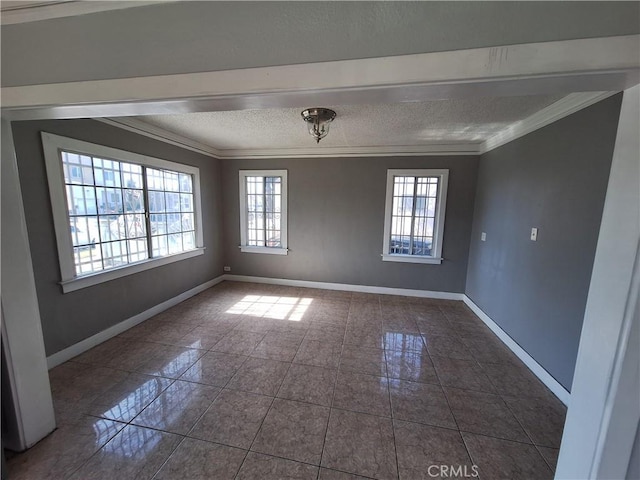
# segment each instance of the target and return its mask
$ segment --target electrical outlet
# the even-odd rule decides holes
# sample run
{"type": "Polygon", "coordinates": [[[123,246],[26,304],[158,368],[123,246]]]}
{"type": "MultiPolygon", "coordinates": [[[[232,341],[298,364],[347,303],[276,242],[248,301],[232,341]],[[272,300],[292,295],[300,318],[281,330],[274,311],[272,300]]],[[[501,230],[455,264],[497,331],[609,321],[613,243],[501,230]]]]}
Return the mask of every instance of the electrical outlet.
{"type": "Polygon", "coordinates": [[[482,232],[481,235],[481,241],[484,241],[482,242],[486,241],[486,232],[482,232]]]}
{"type": "Polygon", "coordinates": [[[538,229],[538,228],[533,227],[531,230],[531,238],[530,236],[531,241],[537,241],[538,229]]]}
{"type": "Polygon", "coordinates": [[[224,272],[231,272],[231,267],[229,266],[224,266],[223,268],[224,272]]]}

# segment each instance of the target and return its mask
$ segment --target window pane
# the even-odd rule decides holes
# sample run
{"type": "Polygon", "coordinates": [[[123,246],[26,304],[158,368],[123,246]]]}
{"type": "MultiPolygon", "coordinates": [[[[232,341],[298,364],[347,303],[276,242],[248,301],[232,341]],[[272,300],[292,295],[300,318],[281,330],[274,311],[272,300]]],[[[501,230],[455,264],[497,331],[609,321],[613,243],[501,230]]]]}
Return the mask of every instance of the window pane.
{"type": "Polygon", "coordinates": [[[194,211],[193,204],[193,195],[191,194],[186,194],[184,193],[180,195],[181,209],[182,212],[192,212],[194,211]]]}
{"type": "Polygon", "coordinates": [[[195,247],[195,212],[192,175],[169,170],[145,167],[136,164],[69,152],[61,152],[61,156],[69,218],[69,226],[77,275],[82,275],[120,266],[154,257],[177,253],[195,247]],[[148,251],[150,239],[153,251],[148,251]],[[149,209],[149,219],[147,220],[147,205],[149,209]]]}
{"type": "Polygon", "coordinates": [[[168,254],[167,238],[166,234],[161,236],[152,236],[152,244],[153,256],[156,257],[164,256],[168,254]]]}
{"type": "Polygon", "coordinates": [[[156,169],[146,168],[147,185],[150,190],[157,190],[161,191],[164,190],[164,176],[162,171],[156,169]]]}
{"type": "Polygon", "coordinates": [[[389,253],[411,255],[432,256],[432,251],[435,226],[435,218],[437,210],[437,200],[440,177],[436,176],[413,176],[393,175],[393,189],[386,194],[391,195],[391,218],[387,219],[390,223],[389,253]]]}
{"type": "Polygon", "coordinates": [[[166,171],[164,171],[165,189],[166,191],[170,191],[177,192],[180,190],[179,178],[177,173],[166,171]]]}
{"type": "Polygon", "coordinates": [[[190,193],[193,191],[192,186],[192,177],[191,175],[183,174],[179,174],[180,184],[180,191],[183,192],[190,193]]]}
{"type": "Polygon", "coordinates": [[[167,233],[166,220],[166,215],[162,214],[151,214],[150,217],[151,231],[153,235],[163,234],[167,233]]]}
{"type": "Polygon", "coordinates": [[[169,235],[168,236],[168,244],[169,254],[174,254],[183,251],[182,238],[182,233],[174,233],[169,235]]]}
{"type": "Polygon", "coordinates": [[[148,193],[149,205],[149,212],[165,212],[165,194],[160,191],[151,191],[148,193]]]}

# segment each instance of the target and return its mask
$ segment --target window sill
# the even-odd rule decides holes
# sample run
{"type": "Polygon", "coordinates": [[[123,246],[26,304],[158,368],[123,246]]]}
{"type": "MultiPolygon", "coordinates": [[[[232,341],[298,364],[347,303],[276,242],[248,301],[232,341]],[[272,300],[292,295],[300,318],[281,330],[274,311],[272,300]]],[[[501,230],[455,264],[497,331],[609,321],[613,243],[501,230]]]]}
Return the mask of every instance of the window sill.
{"type": "Polygon", "coordinates": [[[183,260],[204,254],[205,248],[201,247],[190,251],[164,257],[146,260],[132,264],[112,269],[102,272],[84,276],[60,282],[62,287],[63,293],[67,293],[102,283],[133,274],[183,260]]]}
{"type": "Polygon", "coordinates": [[[284,255],[288,255],[288,249],[286,248],[267,247],[247,246],[239,246],[241,252],[246,253],[259,253],[263,254],[284,255]]]}
{"type": "Polygon", "coordinates": [[[441,264],[443,259],[434,257],[422,257],[410,255],[390,254],[382,254],[382,261],[399,262],[408,263],[431,264],[441,264]]]}

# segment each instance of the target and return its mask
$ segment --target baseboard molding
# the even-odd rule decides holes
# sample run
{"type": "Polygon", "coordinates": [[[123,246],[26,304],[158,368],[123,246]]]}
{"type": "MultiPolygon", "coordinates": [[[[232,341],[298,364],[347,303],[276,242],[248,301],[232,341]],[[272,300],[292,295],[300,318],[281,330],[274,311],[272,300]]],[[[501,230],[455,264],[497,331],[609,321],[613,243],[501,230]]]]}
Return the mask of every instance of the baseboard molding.
{"type": "Polygon", "coordinates": [[[211,287],[223,281],[225,276],[220,276],[193,288],[123,321],[86,339],[79,342],[52,355],[47,358],[47,363],[49,370],[109,339],[158,314],[186,300],[211,287]]]}
{"type": "Polygon", "coordinates": [[[241,282],[270,284],[295,287],[314,288],[329,290],[338,290],[365,293],[396,295],[425,298],[463,301],[531,371],[567,406],[571,394],[539,364],[466,295],[461,293],[409,289],[300,280],[225,274],[204,283],[115,325],[48,357],[47,362],[49,369],[61,364],[99,344],[154,316],[225,280],[241,282]]]}
{"type": "Polygon", "coordinates": [[[286,286],[323,289],[328,290],[338,290],[365,293],[395,295],[449,300],[463,300],[464,294],[460,293],[420,290],[397,288],[348,284],[321,282],[275,278],[225,274],[224,280],[243,282],[271,284],[286,286]]]}
{"type": "Polygon", "coordinates": [[[534,359],[521,347],[496,323],[468,297],[464,294],[463,301],[499,338],[536,376],[541,381],[554,393],[559,400],[567,406],[570,398],[570,393],[556,380],[534,359]]]}

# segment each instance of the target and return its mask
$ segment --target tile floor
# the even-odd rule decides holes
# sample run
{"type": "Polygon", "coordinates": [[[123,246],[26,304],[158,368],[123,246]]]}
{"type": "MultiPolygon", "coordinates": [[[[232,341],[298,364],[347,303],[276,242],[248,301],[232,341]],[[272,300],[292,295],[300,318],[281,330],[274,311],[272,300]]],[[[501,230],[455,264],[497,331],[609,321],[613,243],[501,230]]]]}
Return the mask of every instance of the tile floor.
{"type": "Polygon", "coordinates": [[[565,408],[462,302],[224,282],[51,370],[50,376],[58,423],[57,430],[27,452],[9,458],[10,480],[47,478],[92,480],[109,479],[353,479],[362,478],[395,479],[462,478],[478,472],[481,479],[552,479],[565,416],[565,408]]]}

